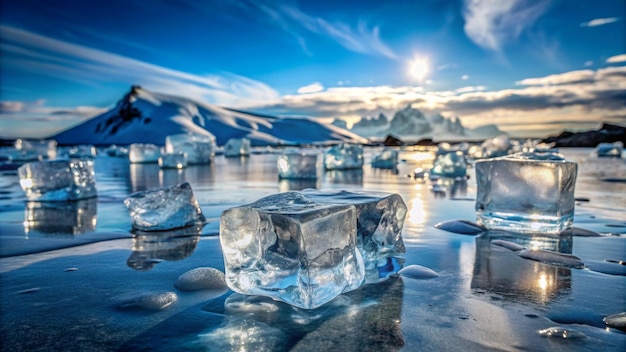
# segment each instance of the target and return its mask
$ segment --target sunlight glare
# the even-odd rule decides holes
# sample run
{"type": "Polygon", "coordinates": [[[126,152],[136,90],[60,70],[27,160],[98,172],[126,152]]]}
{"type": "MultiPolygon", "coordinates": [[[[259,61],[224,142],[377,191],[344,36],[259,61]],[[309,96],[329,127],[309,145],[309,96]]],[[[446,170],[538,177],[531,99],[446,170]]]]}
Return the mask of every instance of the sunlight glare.
{"type": "Polygon", "coordinates": [[[429,72],[429,64],[427,58],[414,58],[409,64],[409,69],[410,75],[414,78],[418,80],[423,80],[429,72]]]}

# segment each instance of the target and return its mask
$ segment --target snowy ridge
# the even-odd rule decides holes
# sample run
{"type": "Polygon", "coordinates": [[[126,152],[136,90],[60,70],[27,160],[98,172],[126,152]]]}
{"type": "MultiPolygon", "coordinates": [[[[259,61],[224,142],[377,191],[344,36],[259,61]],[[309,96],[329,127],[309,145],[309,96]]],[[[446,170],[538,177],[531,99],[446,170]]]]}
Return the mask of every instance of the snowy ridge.
{"type": "Polygon", "coordinates": [[[194,101],[186,98],[151,92],[134,85],[130,92],[112,109],[85,122],[51,137],[63,145],[88,144],[103,145],[114,144],[125,145],[133,143],[151,143],[163,146],[167,135],[182,133],[196,133],[202,135],[214,134],[218,145],[225,145],[230,138],[248,138],[254,146],[273,145],[289,145],[338,142],[367,143],[366,139],[339,127],[324,124],[308,118],[298,118],[266,116],[234,110],[194,101]]]}
{"type": "MultiPolygon", "coordinates": [[[[352,126],[351,131],[365,137],[380,137],[390,134],[402,138],[432,138],[435,140],[440,140],[453,139],[457,140],[468,139],[484,139],[506,134],[497,128],[497,126],[492,124],[478,127],[473,129],[465,128],[458,117],[446,118],[439,114],[431,116],[426,116],[419,110],[408,106],[403,109],[397,111],[391,120],[381,113],[378,117],[364,117],[352,126]]],[[[334,124],[341,124],[335,120],[334,124]]]]}

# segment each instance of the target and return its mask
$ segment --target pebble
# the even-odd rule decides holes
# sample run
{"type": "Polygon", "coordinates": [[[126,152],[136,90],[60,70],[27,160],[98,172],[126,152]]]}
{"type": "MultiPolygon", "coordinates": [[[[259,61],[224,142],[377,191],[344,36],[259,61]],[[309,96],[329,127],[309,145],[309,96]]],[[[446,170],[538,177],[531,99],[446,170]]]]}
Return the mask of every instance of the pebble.
{"type": "Polygon", "coordinates": [[[414,279],[429,279],[434,278],[439,276],[439,274],[429,268],[419,265],[410,265],[405,267],[398,272],[402,276],[414,279]]]}
{"type": "Polygon", "coordinates": [[[178,277],[173,286],[182,291],[191,291],[209,289],[223,289],[227,288],[225,281],[224,273],[217,269],[209,267],[200,267],[188,271],[178,277]]]}

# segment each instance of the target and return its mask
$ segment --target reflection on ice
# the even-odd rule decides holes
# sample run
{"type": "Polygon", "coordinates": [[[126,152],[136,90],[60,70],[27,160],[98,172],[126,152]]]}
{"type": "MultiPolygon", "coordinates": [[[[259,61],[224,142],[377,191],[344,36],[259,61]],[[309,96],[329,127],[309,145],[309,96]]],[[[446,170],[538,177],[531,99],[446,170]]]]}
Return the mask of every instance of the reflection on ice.
{"type": "Polygon", "coordinates": [[[127,260],[127,265],[135,270],[146,271],[152,269],[154,265],[163,260],[172,261],[181,260],[192,254],[198,243],[202,226],[198,225],[189,227],[167,231],[151,232],[136,231],[132,240],[132,253],[127,260]]]}
{"type": "Polygon", "coordinates": [[[337,184],[362,185],[363,185],[363,169],[351,169],[349,170],[326,170],[325,175],[326,180],[330,183],[337,184]]]}
{"type": "Polygon", "coordinates": [[[278,182],[278,186],[279,192],[298,191],[310,188],[318,189],[321,188],[321,179],[280,179],[278,182]]]}
{"type": "Polygon", "coordinates": [[[69,236],[78,235],[94,231],[97,223],[97,198],[91,198],[72,202],[27,202],[25,206],[24,223],[24,228],[27,238],[30,233],[37,232],[47,235],[62,236],[69,236]]]}
{"type": "MultiPolygon", "coordinates": [[[[493,294],[499,295],[511,300],[529,301],[544,304],[555,299],[560,295],[569,293],[571,286],[571,269],[563,267],[558,267],[521,258],[514,252],[499,246],[492,246],[491,242],[494,238],[488,233],[476,237],[476,257],[471,285],[473,290],[483,290],[493,294]]],[[[516,242],[512,237],[507,238],[516,242]]],[[[548,246],[555,246],[555,243],[548,246]]],[[[522,238],[525,236],[517,236],[522,238]]]]}
{"type": "Polygon", "coordinates": [[[400,350],[404,345],[404,338],[400,327],[403,286],[402,278],[395,276],[386,282],[374,285],[366,285],[357,290],[340,296],[322,307],[312,310],[299,309],[266,297],[241,295],[233,293],[224,300],[213,301],[203,308],[208,313],[225,315],[226,324],[209,327],[187,345],[191,347],[211,347],[217,350],[270,351],[327,350],[342,350],[351,351],[370,350],[393,351],[400,350]]]}

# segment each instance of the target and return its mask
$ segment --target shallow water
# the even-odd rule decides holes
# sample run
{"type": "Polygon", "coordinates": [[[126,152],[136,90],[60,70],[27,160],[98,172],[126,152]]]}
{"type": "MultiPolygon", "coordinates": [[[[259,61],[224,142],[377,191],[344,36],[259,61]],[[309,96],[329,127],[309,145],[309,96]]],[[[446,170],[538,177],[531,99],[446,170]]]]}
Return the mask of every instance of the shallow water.
{"type": "MultiPolygon", "coordinates": [[[[330,349],[392,351],[436,350],[457,351],[501,350],[622,351],[626,348],[626,333],[606,326],[603,317],[626,311],[626,277],[620,261],[626,260],[626,188],[624,159],[590,159],[591,149],[561,149],[567,158],[580,162],[574,226],[598,232],[602,237],[555,236],[517,236],[504,232],[475,235],[458,234],[435,228],[436,224],[450,220],[475,221],[474,202],[476,191],[472,170],[468,181],[440,180],[436,185],[407,176],[419,167],[429,167],[435,154],[432,149],[403,150],[397,170],[375,170],[366,165],[362,171],[326,172],[319,181],[277,181],[276,154],[256,154],[244,159],[227,159],[219,155],[211,166],[193,166],[183,170],[161,170],[155,165],[129,165],[127,160],[103,156],[96,159],[98,199],[55,205],[25,202],[15,171],[0,171],[0,345],[2,350],[118,350],[317,351],[330,349]],[[397,275],[343,295],[316,310],[305,311],[261,297],[247,297],[217,288],[184,292],[173,286],[182,275],[198,267],[224,268],[218,237],[220,212],[276,192],[307,188],[384,191],[401,194],[408,207],[403,236],[407,251],[403,259],[392,262],[393,268],[408,267],[414,275],[397,275]],[[208,221],[206,226],[159,233],[131,232],[129,214],[121,201],[132,192],[184,182],[189,181],[208,221]],[[522,258],[517,251],[498,245],[503,240],[531,249],[576,255],[586,266],[580,269],[543,261],[522,258]],[[425,280],[424,272],[436,272],[425,280]]],[[[366,162],[380,149],[367,149],[366,162]]]]}

